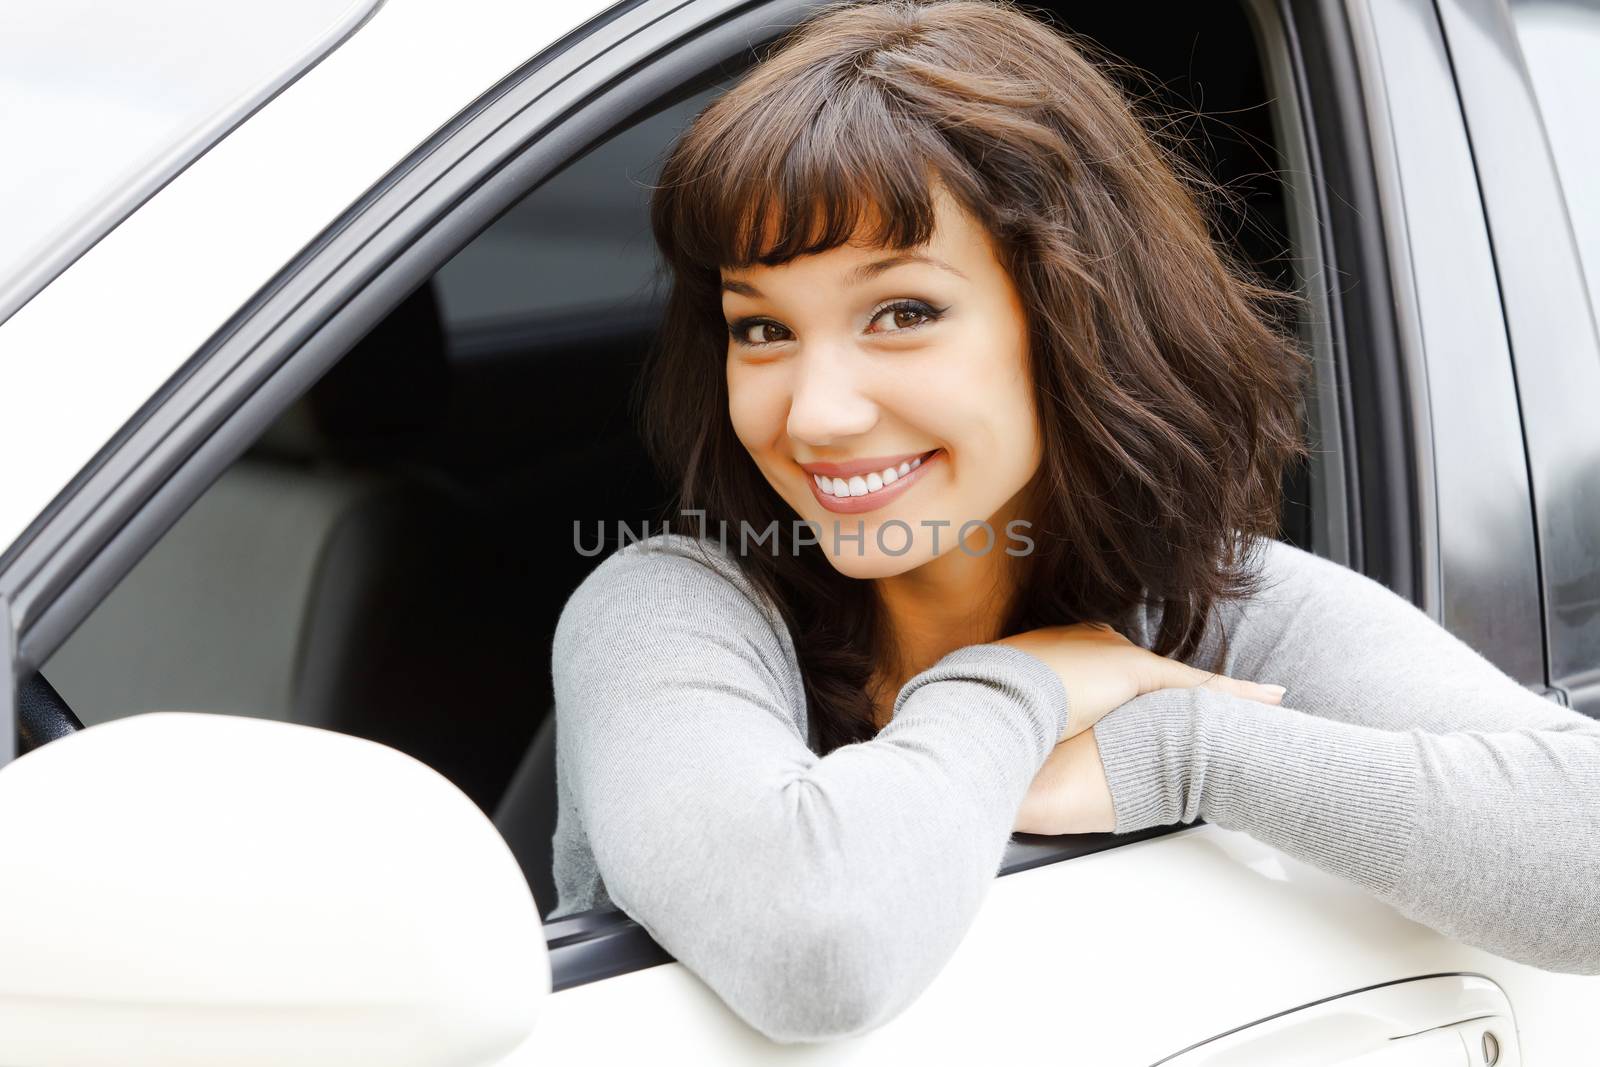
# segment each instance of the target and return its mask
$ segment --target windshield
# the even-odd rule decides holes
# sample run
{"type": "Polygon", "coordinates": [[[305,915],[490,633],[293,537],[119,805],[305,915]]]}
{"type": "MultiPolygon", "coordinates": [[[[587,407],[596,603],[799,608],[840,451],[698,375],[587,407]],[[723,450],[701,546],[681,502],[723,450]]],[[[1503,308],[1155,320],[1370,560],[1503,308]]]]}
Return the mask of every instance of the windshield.
{"type": "Polygon", "coordinates": [[[107,4],[100,0],[11,0],[0,13],[0,140],[8,162],[0,173],[0,323],[5,320],[94,243],[238,123],[350,36],[383,0],[284,0],[248,6],[211,0],[145,0],[131,4],[107,4]]]}

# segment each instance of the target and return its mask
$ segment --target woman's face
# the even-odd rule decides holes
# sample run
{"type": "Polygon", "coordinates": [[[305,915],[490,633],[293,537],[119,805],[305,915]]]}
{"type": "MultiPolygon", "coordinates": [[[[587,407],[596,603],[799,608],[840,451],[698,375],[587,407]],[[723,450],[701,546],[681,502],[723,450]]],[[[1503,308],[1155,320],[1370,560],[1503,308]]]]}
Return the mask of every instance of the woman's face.
{"type": "Polygon", "coordinates": [[[1020,542],[1008,538],[1005,523],[1016,516],[1019,494],[1040,465],[1040,443],[1028,364],[1028,323],[1019,297],[983,226],[936,186],[936,229],[927,245],[901,252],[852,243],[784,264],[723,270],[722,308],[730,329],[726,366],[731,421],[737,435],[773,488],[803,519],[817,523],[819,543],[840,573],[874,579],[902,573],[958,549],[957,534],[966,523],[965,554],[998,556],[1020,542]]]}

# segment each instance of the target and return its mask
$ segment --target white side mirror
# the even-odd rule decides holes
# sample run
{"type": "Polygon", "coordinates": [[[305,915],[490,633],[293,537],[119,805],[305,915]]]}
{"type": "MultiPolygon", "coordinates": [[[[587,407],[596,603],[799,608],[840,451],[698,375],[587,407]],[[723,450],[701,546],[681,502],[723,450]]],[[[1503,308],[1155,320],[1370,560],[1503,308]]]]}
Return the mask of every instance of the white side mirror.
{"type": "Polygon", "coordinates": [[[494,1063],[527,1037],[551,981],[541,921],[521,870],[488,818],[455,786],[420,762],[382,745],[309,727],[226,716],[158,712],[105,723],[40,748],[0,770],[0,1062],[11,1067],[58,1065],[401,1065],[494,1063]]]}

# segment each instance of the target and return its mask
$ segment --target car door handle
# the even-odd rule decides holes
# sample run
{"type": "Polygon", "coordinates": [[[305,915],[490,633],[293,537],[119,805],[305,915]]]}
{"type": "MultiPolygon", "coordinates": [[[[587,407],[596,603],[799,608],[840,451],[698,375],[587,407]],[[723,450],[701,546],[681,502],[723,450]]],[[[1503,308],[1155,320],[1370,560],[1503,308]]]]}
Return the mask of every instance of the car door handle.
{"type": "Polygon", "coordinates": [[[1157,1062],[1162,1067],[1521,1067],[1511,1003],[1499,986],[1485,976],[1441,975],[1389,983],[1319,1000],[1236,1028],[1157,1062]]]}
{"type": "Polygon", "coordinates": [[[1341,1061],[1341,1067],[1476,1067],[1476,1061],[1472,1060],[1463,1035],[1456,1028],[1446,1028],[1391,1040],[1382,1048],[1341,1061]]]}

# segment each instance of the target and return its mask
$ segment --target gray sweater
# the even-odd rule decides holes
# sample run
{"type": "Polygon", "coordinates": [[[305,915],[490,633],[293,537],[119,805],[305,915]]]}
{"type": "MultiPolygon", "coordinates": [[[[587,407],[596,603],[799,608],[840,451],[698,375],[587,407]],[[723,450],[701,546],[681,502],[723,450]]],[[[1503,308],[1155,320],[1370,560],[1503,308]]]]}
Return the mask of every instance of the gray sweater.
{"type": "MultiPolygon", "coordinates": [[[[782,621],[714,542],[664,534],[617,550],[569,598],[552,647],[557,720],[556,917],[614,903],[755,1028],[781,1043],[864,1033],[896,1015],[926,988],[963,938],[995,877],[1025,791],[1069,722],[1071,696],[1042,660],[1004,645],[957,648],[902,687],[890,723],[871,740],[816,756],[793,643],[782,621]]],[[[1193,664],[1210,664],[1223,626],[1229,635],[1223,674],[1288,687],[1281,708],[1202,688],[1157,690],[1123,704],[1093,726],[1114,801],[1117,834],[1204,817],[1353,882],[1409,917],[1456,939],[1547,970],[1600,974],[1600,723],[1530,692],[1384,585],[1281,541],[1261,546],[1266,589],[1251,599],[1215,606],[1193,664]]],[[[1140,609],[1117,629],[1147,649],[1159,631],[1160,609],[1140,609]]]]}

